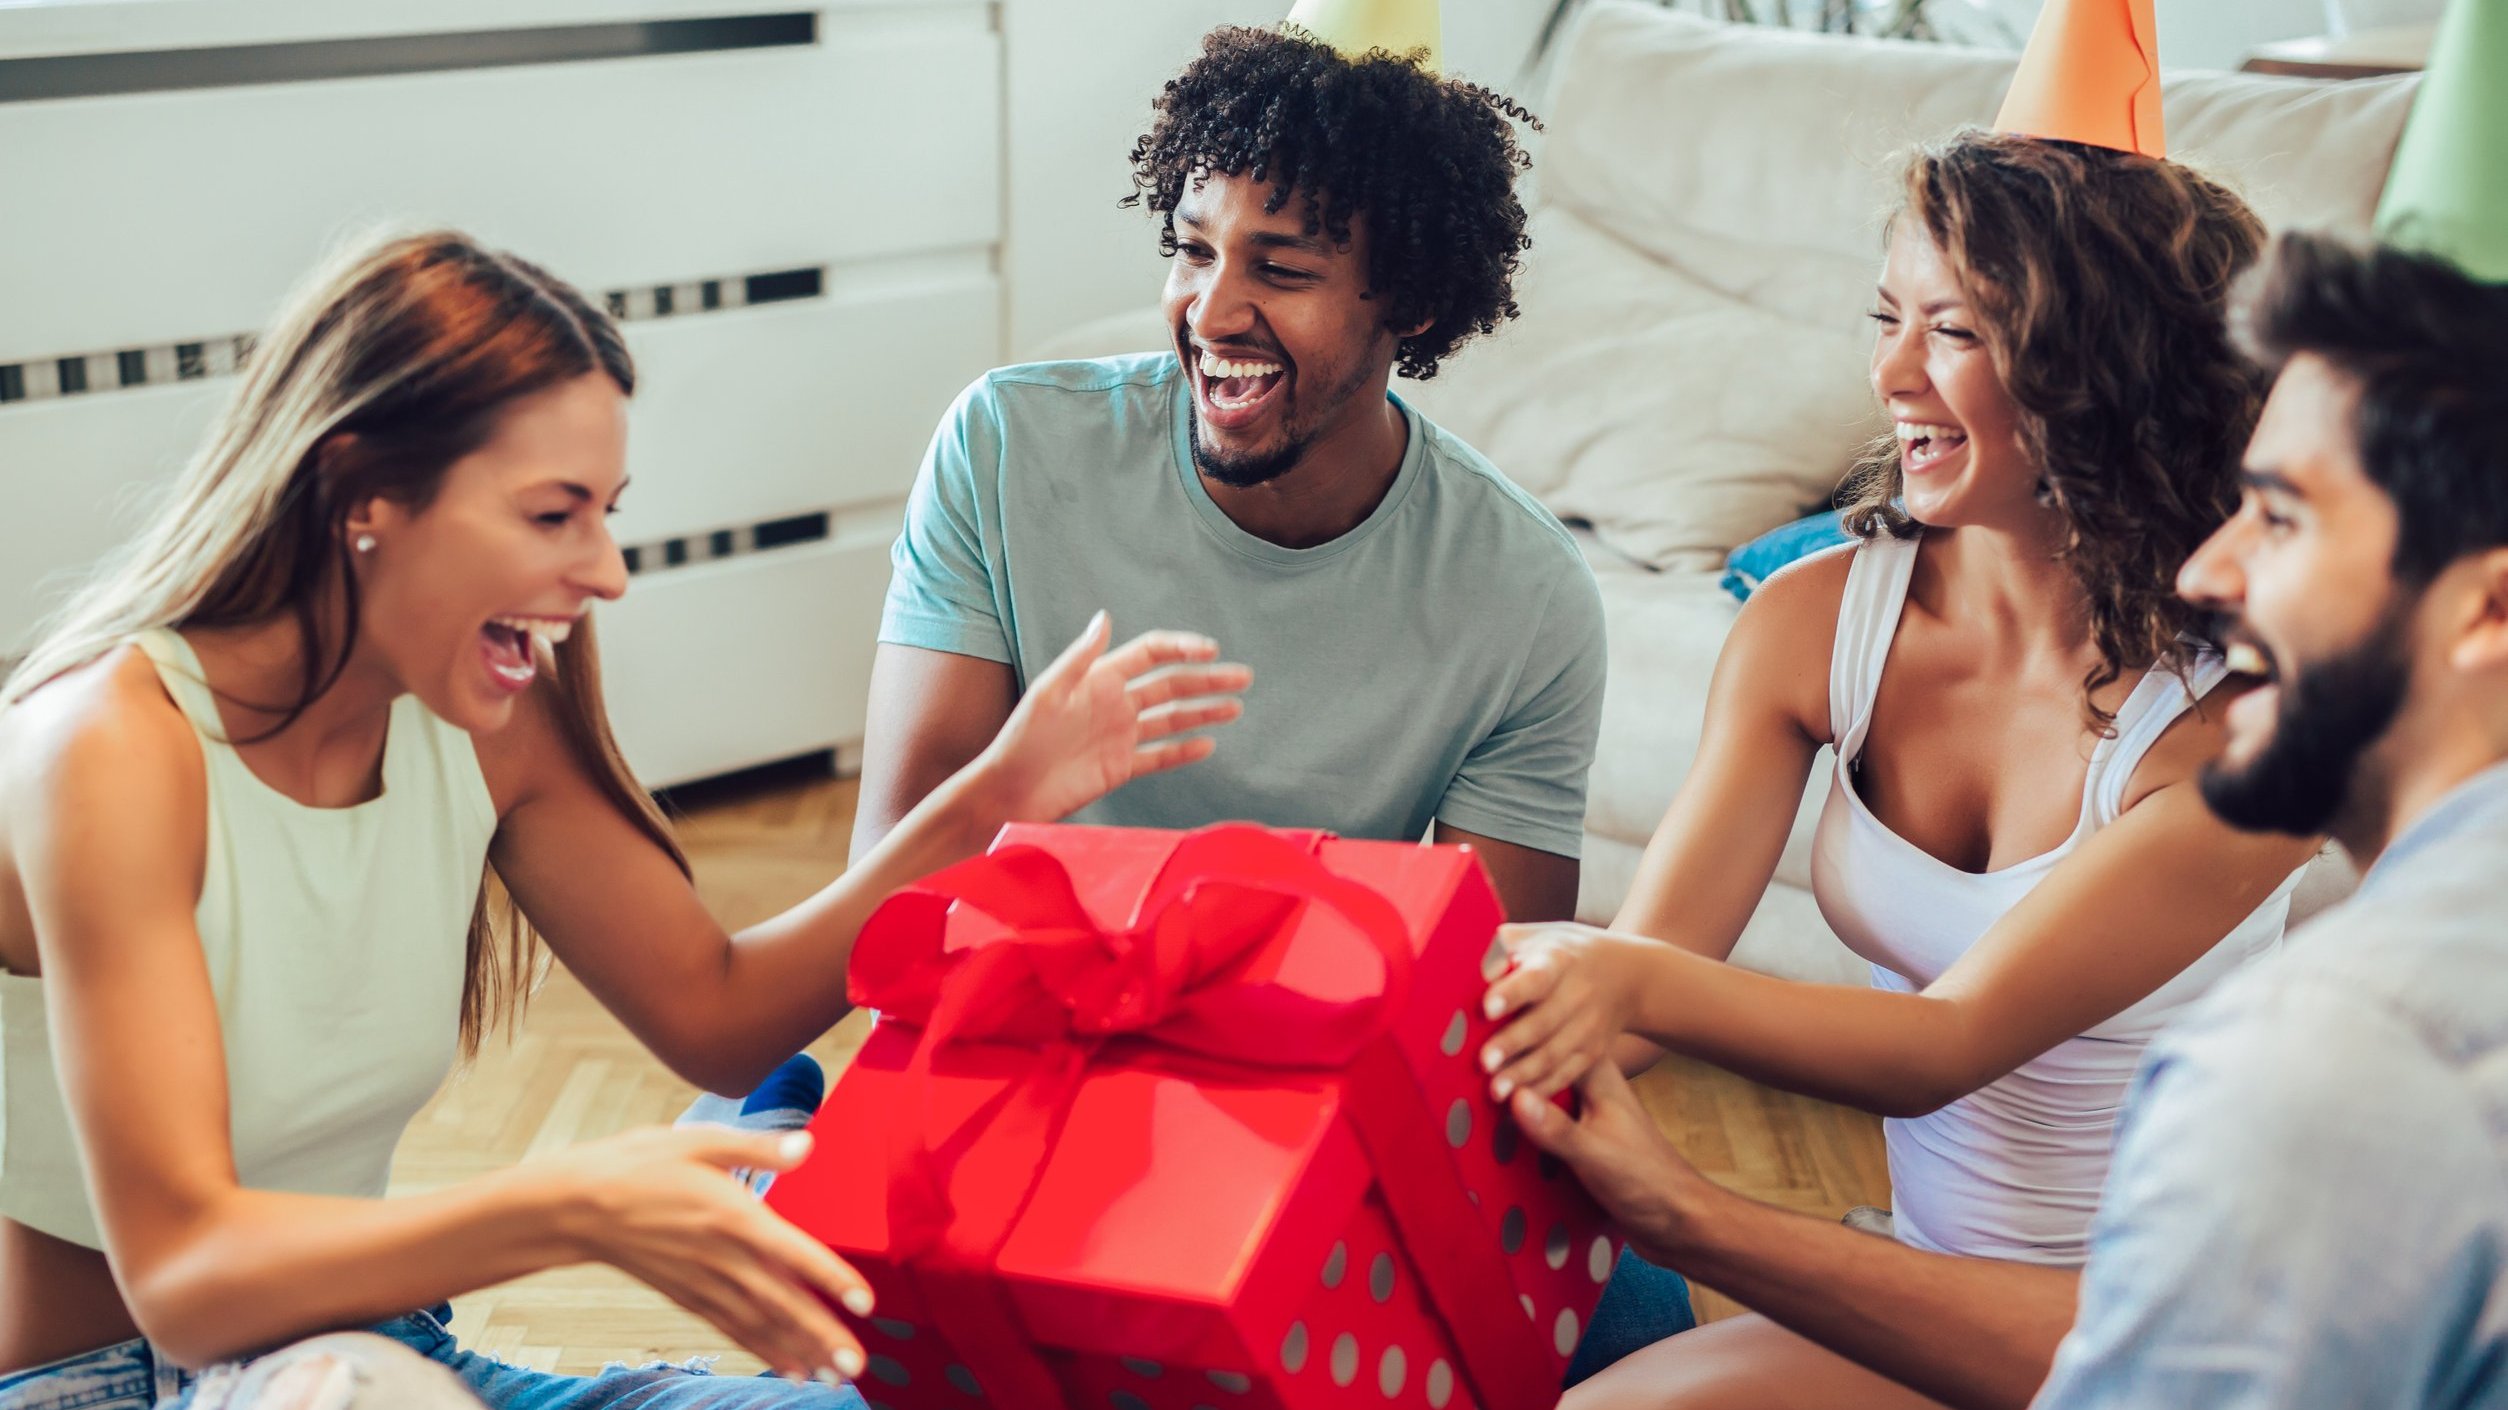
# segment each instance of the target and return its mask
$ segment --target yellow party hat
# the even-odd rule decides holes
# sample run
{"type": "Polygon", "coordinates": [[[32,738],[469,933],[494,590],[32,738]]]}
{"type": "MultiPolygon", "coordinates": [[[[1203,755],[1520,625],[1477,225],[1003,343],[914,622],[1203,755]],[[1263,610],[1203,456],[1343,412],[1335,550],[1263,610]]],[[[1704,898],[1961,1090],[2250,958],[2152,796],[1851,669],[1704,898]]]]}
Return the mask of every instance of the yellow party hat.
{"type": "Polygon", "coordinates": [[[1431,73],[1441,72],[1442,26],[1439,0],[1297,0],[1284,25],[1318,39],[1346,57],[1356,59],[1378,50],[1400,57],[1424,51],[1423,66],[1431,73]]]}
{"type": "Polygon", "coordinates": [[[2159,158],[2166,156],[2154,0],[2046,0],[1995,125],[1997,131],[2113,148],[2159,158]]]}

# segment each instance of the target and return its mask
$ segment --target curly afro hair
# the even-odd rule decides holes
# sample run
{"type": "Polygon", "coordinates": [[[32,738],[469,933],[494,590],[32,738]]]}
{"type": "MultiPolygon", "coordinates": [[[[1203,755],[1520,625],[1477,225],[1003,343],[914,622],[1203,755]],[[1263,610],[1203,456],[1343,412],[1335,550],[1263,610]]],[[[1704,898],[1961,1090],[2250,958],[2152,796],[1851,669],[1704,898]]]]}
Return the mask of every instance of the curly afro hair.
{"type": "Polygon", "coordinates": [[[1399,341],[1396,366],[1403,376],[1426,380],[1458,345],[1518,314],[1511,287],[1528,238],[1513,181],[1531,162],[1516,142],[1512,120],[1539,129],[1539,121],[1513,101],[1483,88],[1439,77],[1411,57],[1375,51],[1353,61],[1306,34],[1226,26],[1207,35],[1201,56],[1166,85],[1154,104],[1156,116],[1131,153],[1135,191],[1122,204],[1143,203],[1162,217],[1161,250],[1172,257],[1178,249],[1173,214],[1187,188],[1207,175],[1249,176],[1274,186],[1265,210],[1276,213],[1295,197],[1306,201],[1306,231],[1347,244],[1353,217],[1364,215],[1370,236],[1369,297],[1385,301],[1384,322],[1391,328],[1427,327],[1399,341]]]}

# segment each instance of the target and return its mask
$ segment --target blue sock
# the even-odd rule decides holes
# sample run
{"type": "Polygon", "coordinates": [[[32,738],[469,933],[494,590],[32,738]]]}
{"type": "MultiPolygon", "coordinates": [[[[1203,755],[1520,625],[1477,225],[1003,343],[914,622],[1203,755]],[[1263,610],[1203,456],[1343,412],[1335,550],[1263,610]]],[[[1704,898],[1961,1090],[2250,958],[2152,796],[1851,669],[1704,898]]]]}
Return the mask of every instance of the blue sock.
{"type": "MultiPolygon", "coordinates": [[[[755,1131],[797,1130],[807,1125],[824,1097],[825,1075],[817,1061],[805,1053],[787,1059],[747,1096],[739,1100],[703,1092],[677,1120],[676,1125],[709,1124],[755,1131]]],[[[761,1195],[773,1180],[773,1173],[738,1169],[731,1174],[761,1195]]]]}
{"type": "Polygon", "coordinates": [[[825,1078],[820,1064],[806,1053],[793,1056],[778,1067],[740,1103],[738,1126],[753,1129],[796,1129],[806,1124],[824,1098],[825,1078]]]}
{"type": "Polygon", "coordinates": [[[823,1099],[825,1086],[823,1068],[808,1054],[797,1054],[780,1065],[746,1097],[737,1099],[710,1093],[700,1093],[674,1124],[714,1124],[749,1130],[796,1130],[806,1125],[823,1099]]]}

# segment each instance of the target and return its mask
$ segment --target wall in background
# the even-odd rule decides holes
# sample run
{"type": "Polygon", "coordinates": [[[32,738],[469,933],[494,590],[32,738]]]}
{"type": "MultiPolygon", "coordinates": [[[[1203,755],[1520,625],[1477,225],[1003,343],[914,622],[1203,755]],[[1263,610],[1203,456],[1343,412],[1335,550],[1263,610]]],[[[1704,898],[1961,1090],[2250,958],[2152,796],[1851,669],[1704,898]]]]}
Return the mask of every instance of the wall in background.
{"type": "Polygon", "coordinates": [[[19,647],[65,584],[122,539],[234,388],[240,347],[319,252],[362,225],[454,224],[545,264],[613,307],[642,370],[627,464],[636,484],[613,524],[637,577],[625,600],[599,609],[605,676],[619,740],[647,782],[668,783],[858,741],[890,541],[934,417],[1001,352],[1001,43],[987,0],[831,0],[807,10],[763,11],[754,0],[132,0],[118,4],[0,7],[0,654],[19,647]]]}

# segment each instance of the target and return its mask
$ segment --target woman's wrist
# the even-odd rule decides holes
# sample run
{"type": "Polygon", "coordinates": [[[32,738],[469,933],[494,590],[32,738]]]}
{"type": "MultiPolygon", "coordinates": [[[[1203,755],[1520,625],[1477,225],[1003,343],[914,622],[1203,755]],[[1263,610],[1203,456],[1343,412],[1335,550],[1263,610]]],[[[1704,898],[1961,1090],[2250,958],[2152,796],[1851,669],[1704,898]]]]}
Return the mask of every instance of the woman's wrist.
{"type": "Polygon", "coordinates": [[[947,782],[935,794],[961,839],[971,850],[981,850],[1004,825],[1020,821],[1040,821],[1021,816],[1020,801],[1025,792],[1015,769],[995,749],[989,748],[947,782]]]}
{"type": "Polygon", "coordinates": [[[602,1260],[603,1237],[613,1217],[599,1187],[569,1160],[530,1162],[491,1174],[479,1182],[481,1196],[489,1202],[485,1221],[493,1237],[511,1248],[527,1250],[524,1261],[536,1268],[552,1268],[602,1260]]]}
{"type": "Polygon", "coordinates": [[[1672,945],[1641,936],[1615,936],[1613,944],[1614,964],[1612,977],[1623,996],[1624,1032],[1667,1048],[1678,1046],[1695,1014],[1699,994],[1695,985],[1683,983],[1684,962],[1697,959],[1672,945]]]}

